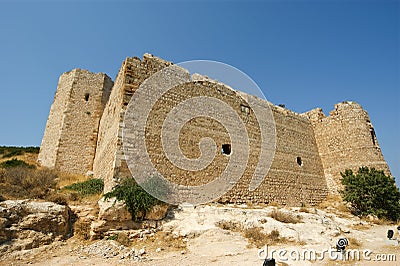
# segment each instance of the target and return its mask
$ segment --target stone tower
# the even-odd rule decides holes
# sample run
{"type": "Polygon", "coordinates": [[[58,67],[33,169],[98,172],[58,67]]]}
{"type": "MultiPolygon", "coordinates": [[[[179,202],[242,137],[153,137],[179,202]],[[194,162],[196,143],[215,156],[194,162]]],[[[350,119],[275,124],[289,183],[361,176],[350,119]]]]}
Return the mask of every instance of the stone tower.
{"type": "Polygon", "coordinates": [[[374,127],[373,127],[368,114],[358,103],[347,101],[335,105],[335,109],[331,111],[329,116],[325,116],[320,108],[312,110],[307,113],[313,125],[315,137],[322,162],[329,191],[334,194],[341,188],[341,177],[340,173],[347,169],[351,169],[356,172],[360,166],[372,167],[379,169],[390,175],[390,170],[383,156],[376,137],[374,127]]]}
{"type": "Polygon", "coordinates": [[[92,73],[86,70],[75,69],[60,76],[57,89],[47,122],[39,154],[38,160],[41,165],[61,171],[76,174],[85,174],[92,169],[96,148],[97,138],[100,119],[111,92],[113,82],[106,74],[100,73],[92,73]]]}
{"type": "Polygon", "coordinates": [[[109,100],[105,107],[103,116],[100,121],[99,130],[99,134],[97,143],[96,154],[93,165],[94,176],[104,180],[105,188],[105,192],[110,191],[118,182],[120,177],[130,177],[131,175],[126,163],[122,149],[122,125],[126,108],[132,96],[143,81],[153,74],[167,66],[171,65],[171,63],[151,55],[152,54],[144,54],[142,61],[139,57],[128,58],[123,62],[118,74],[109,100]]]}

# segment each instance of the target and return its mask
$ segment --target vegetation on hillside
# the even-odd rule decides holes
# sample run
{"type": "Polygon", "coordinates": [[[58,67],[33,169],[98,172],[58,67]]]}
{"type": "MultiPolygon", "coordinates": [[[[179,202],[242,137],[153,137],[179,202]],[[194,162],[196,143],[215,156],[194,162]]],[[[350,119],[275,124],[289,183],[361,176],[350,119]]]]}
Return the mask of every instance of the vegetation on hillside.
{"type": "Polygon", "coordinates": [[[102,179],[98,179],[94,178],[93,179],[89,179],[85,181],[72,184],[64,187],[65,189],[70,190],[76,191],[81,194],[79,195],[85,196],[98,194],[102,194],[103,193],[104,183],[102,179]]]}
{"type": "Polygon", "coordinates": [[[22,166],[15,166],[17,167],[0,168],[0,195],[7,199],[25,199],[29,198],[40,199],[44,199],[54,191],[56,187],[56,180],[58,176],[57,172],[47,169],[35,169],[30,167],[22,166]]]}
{"type": "MultiPolygon", "coordinates": [[[[118,200],[124,201],[128,210],[131,214],[133,220],[142,220],[145,216],[148,211],[154,206],[162,202],[148,193],[139,185],[136,182],[133,178],[127,178],[122,180],[121,184],[117,185],[112,191],[107,193],[104,195],[105,199],[114,197],[118,200]]],[[[146,185],[156,185],[154,179],[150,178],[146,185]]],[[[163,186],[157,186],[161,188],[163,186]]],[[[167,191],[165,188],[165,194],[167,191]]]]}
{"type": "Polygon", "coordinates": [[[22,155],[26,153],[35,153],[35,154],[39,153],[40,148],[38,147],[23,147],[5,146],[0,146],[0,158],[10,158],[14,156],[22,155]]]}
{"type": "MultiPolygon", "coordinates": [[[[67,204],[68,201],[74,201],[78,200],[82,197],[86,197],[96,194],[102,194],[103,190],[103,181],[99,179],[90,179],[83,182],[77,182],[84,180],[85,177],[62,174],[54,170],[42,167],[37,168],[35,164],[30,164],[23,160],[15,158],[0,161],[0,201],[11,199],[42,199],[60,204],[67,204]],[[67,189],[59,189],[62,182],[67,189]]],[[[0,154],[13,154],[13,155],[25,153],[30,154],[38,152],[39,148],[31,147],[26,148],[12,147],[2,147],[0,149],[0,154]]]]}
{"type": "Polygon", "coordinates": [[[25,161],[14,158],[13,159],[5,161],[1,163],[0,164],[0,168],[6,168],[21,167],[32,168],[32,169],[36,168],[36,166],[31,164],[26,163],[25,161]]]}
{"type": "Polygon", "coordinates": [[[399,189],[396,185],[393,177],[385,175],[383,171],[377,170],[375,168],[361,167],[355,175],[352,170],[347,170],[343,173],[341,173],[342,177],[341,181],[344,187],[341,193],[344,201],[351,203],[351,210],[353,214],[360,216],[375,215],[379,218],[385,218],[395,221],[400,219],[400,193],[399,189]]]}

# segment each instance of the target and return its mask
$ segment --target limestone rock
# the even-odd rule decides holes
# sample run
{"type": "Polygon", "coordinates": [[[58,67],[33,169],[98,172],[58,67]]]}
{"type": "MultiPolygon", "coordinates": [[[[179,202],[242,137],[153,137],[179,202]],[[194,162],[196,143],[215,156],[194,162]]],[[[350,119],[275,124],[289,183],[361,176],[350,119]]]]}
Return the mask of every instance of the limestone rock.
{"type": "Polygon", "coordinates": [[[45,244],[49,244],[57,238],[65,238],[69,232],[70,216],[68,207],[51,202],[38,202],[31,200],[8,200],[0,203],[0,244],[4,244],[3,251],[12,250],[21,250],[33,248],[45,244]]]}
{"type": "Polygon", "coordinates": [[[99,220],[112,221],[118,221],[120,222],[132,220],[132,216],[126,208],[124,202],[116,200],[116,198],[112,198],[106,199],[103,198],[98,201],[99,209],[99,217],[98,215],[99,220]]]}
{"type": "Polygon", "coordinates": [[[161,220],[165,218],[169,209],[169,205],[165,204],[159,204],[161,205],[156,205],[152,207],[152,209],[148,212],[146,213],[145,218],[147,220],[161,220]]]}
{"type": "Polygon", "coordinates": [[[116,221],[96,220],[91,223],[90,235],[90,239],[93,240],[101,238],[104,234],[106,232],[110,230],[123,230],[138,229],[142,228],[142,224],[138,222],[132,221],[134,220],[120,221],[122,222],[116,221]]]}
{"type": "Polygon", "coordinates": [[[158,226],[158,221],[159,221],[165,218],[169,209],[169,205],[165,204],[156,205],[144,216],[144,221],[138,222],[132,220],[132,216],[127,209],[123,201],[119,201],[114,198],[105,199],[103,198],[98,201],[99,211],[98,219],[92,222],[90,235],[92,240],[97,239],[102,237],[104,233],[110,230],[124,230],[146,228],[154,228],[158,226]]]}

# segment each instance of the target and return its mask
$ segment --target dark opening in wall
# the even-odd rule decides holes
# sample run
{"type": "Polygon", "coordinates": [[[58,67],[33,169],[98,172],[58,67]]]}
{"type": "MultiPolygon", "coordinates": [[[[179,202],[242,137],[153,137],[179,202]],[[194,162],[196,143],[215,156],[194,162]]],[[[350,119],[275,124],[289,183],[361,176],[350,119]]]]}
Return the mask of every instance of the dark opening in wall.
{"type": "Polygon", "coordinates": [[[230,155],[231,153],[231,145],[229,144],[223,144],[222,147],[222,154],[226,155],[230,155]]]}
{"type": "Polygon", "coordinates": [[[370,131],[373,145],[375,146],[376,144],[375,139],[376,137],[375,132],[373,128],[371,128],[370,131]]]}
{"type": "Polygon", "coordinates": [[[87,101],[89,100],[89,95],[90,97],[89,93],[86,93],[84,98],[86,102],[87,101]]]}
{"type": "Polygon", "coordinates": [[[303,163],[301,157],[297,157],[296,160],[296,161],[299,166],[303,166],[303,163]]]}

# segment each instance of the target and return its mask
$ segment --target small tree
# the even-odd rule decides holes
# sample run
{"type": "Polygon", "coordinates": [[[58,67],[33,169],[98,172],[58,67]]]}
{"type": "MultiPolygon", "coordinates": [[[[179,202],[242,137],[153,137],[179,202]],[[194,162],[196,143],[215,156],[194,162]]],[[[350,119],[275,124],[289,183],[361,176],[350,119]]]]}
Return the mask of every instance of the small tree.
{"type": "Polygon", "coordinates": [[[162,204],[163,202],[149,194],[142,186],[149,189],[155,186],[155,193],[169,193],[167,186],[154,177],[151,177],[141,186],[136,183],[135,179],[131,178],[126,178],[122,180],[121,184],[117,185],[113,190],[105,194],[104,197],[106,199],[114,197],[118,200],[124,201],[127,209],[131,214],[133,220],[138,221],[143,220],[147,212],[154,206],[158,204],[162,204]]]}
{"type": "Polygon", "coordinates": [[[375,215],[380,218],[385,218],[396,221],[396,220],[400,219],[400,192],[396,185],[393,177],[385,175],[383,171],[374,169],[376,168],[360,167],[356,175],[355,175],[352,170],[345,170],[345,172],[341,174],[342,178],[341,182],[344,186],[344,190],[340,191],[344,201],[351,203],[351,210],[355,215],[364,216],[371,214],[375,215]]]}

